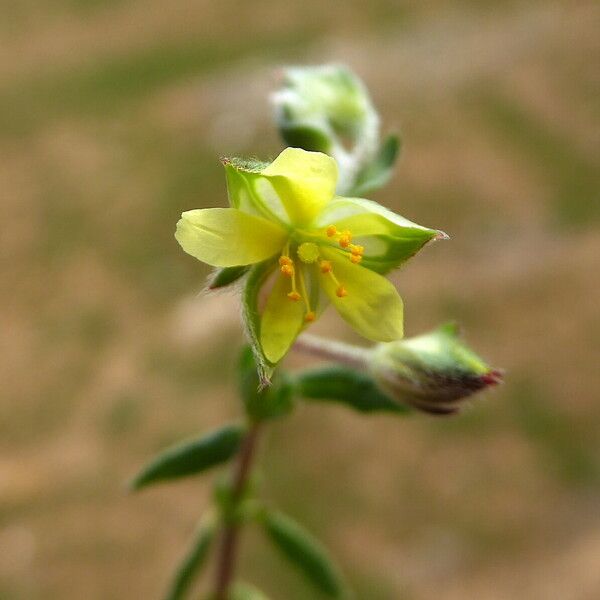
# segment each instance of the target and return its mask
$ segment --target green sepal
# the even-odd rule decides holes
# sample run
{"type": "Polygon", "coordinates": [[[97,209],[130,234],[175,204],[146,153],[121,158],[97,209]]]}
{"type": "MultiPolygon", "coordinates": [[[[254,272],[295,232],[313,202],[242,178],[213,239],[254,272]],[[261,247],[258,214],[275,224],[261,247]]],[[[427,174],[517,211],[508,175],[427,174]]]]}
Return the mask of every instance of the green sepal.
{"type": "Polygon", "coordinates": [[[340,572],[321,543],[296,522],[282,513],[273,511],[264,511],[261,518],[261,522],[268,537],[279,550],[315,587],[328,596],[334,598],[349,598],[348,588],[343,580],[340,572]]]}
{"type": "Polygon", "coordinates": [[[280,134],[288,146],[299,148],[310,151],[317,151],[330,154],[333,144],[332,140],[325,131],[317,127],[300,123],[292,125],[285,123],[280,123],[279,128],[280,134]]]}
{"type": "Polygon", "coordinates": [[[252,421],[261,421],[276,418],[289,414],[293,408],[293,389],[289,378],[285,373],[278,371],[269,386],[262,386],[257,368],[255,357],[250,347],[246,346],[242,351],[238,365],[238,372],[240,395],[243,400],[246,412],[252,421]]]}
{"type": "Polygon", "coordinates": [[[249,342],[256,362],[256,366],[261,386],[269,384],[275,366],[267,359],[263,352],[260,342],[260,314],[258,308],[258,297],[261,289],[265,281],[274,269],[275,263],[272,261],[265,261],[250,268],[242,296],[242,310],[243,320],[249,342]]]}
{"type": "Polygon", "coordinates": [[[246,265],[241,266],[227,267],[215,269],[209,280],[207,288],[210,290],[214,290],[221,289],[237,281],[247,273],[250,267],[246,265]]]}
{"type": "Polygon", "coordinates": [[[362,413],[387,412],[398,414],[407,414],[411,412],[410,408],[391,399],[380,391],[372,377],[365,373],[342,366],[337,365],[313,369],[301,372],[295,376],[294,381],[295,392],[307,400],[325,402],[337,402],[362,413]]]}
{"type": "Polygon", "coordinates": [[[195,534],[194,539],[188,551],[177,570],[169,588],[165,596],[165,600],[182,600],[188,593],[195,579],[200,573],[205,564],[217,530],[217,520],[213,514],[203,519],[200,523],[195,534]]]}
{"type": "Polygon", "coordinates": [[[352,196],[363,196],[369,192],[383,187],[389,180],[393,172],[394,165],[400,152],[401,144],[400,139],[395,135],[389,135],[381,145],[374,159],[363,168],[357,176],[352,189],[345,195],[352,196]]]}
{"type": "Polygon", "coordinates": [[[225,462],[237,453],[245,428],[238,424],[231,424],[203,436],[184,441],[169,448],[160,454],[140,471],[130,484],[131,489],[138,490],[149,485],[164,481],[198,474],[212,467],[225,462]]]}

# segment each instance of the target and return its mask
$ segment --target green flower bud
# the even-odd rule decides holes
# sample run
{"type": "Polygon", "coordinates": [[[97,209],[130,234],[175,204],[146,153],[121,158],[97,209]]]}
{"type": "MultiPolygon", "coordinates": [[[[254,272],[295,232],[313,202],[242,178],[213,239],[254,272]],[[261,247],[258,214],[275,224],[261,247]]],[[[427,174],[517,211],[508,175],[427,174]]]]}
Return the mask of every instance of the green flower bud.
{"type": "Polygon", "coordinates": [[[424,335],[389,343],[381,344],[374,348],[369,365],[371,373],[381,390],[396,401],[410,405],[422,411],[439,415],[449,415],[459,412],[465,399],[477,392],[502,381],[502,371],[489,368],[459,337],[457,325],[450,323],[424,335]]]}
{"type": "Polygon", "coordinates": [[[324,65],[312,67],[294,67],[286,70],[281,88],[272,95],[279,131],[288,145],[312,151],[324,152],[336,159],[340,170],[338,193],[344,194],[352,188],[361,170],[373,161],[379,149],[379,118],[363,83],[348,68],[338,65],[324,65]]]}

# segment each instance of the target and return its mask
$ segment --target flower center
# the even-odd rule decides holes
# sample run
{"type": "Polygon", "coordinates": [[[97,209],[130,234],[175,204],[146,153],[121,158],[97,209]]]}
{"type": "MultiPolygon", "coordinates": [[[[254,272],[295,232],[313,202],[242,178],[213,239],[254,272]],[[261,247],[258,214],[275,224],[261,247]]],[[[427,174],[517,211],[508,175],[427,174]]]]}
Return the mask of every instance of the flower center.
{"type": "Polygon", "coordinates": [[[297,253],[301,261],[307,264],[311,264],[316,262],[319,257],[319,251],[318,246],[314,243],[310,242],[306,242],[301,244],[298,248],[297,253]]]}
{"type": "MultiPolygon", "coordinates": [[[[335,275],[331,261],[320,258],[319,244],[312,242],[302,242],[297,246],[296,253],[299,261],[298,268],[290,255],[290,246],[289,241],[279,259],[280,271],[283,276],[290,278],[291,290],[287,295],[291,301],[296,302],[303,300],[306,309],[304,318],[306,322],[314,321],[316,317],[315,312],[311,309],[304,276],[302,263],[309,265],[317,263],[321,273],[331,278],[335,285],[337,297],[342,298],[348,295],[348,291],[335,275]]],[[[361,262],[364,251],[364,246],[352,244],[352,234],[348,229],[338,233],[336,226],[330,225],[325,231],[327,238],[337,241],[341,249],[348,254],[352,263],[357,264],[361,262]]]]}

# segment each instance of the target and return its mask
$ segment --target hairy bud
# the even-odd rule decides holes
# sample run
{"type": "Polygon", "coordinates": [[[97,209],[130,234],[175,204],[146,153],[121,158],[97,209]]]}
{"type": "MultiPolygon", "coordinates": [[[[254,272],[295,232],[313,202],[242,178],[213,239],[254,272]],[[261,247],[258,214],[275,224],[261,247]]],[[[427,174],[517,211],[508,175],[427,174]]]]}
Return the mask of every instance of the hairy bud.
{"type": "Polygon", "coordinates": [[[337,160],[340,174],[338,194],[346,193],[354,186],[361,171],[374,161],[379,150],[379,118],[366,89],[361,80],[344,66],[333,64],[315,67],[294,67],[286,69],[282,86],[272,94],[272,100],[280,133],[288,145],[313,151],[325,152],[337,160]]]}
{"type": "Polygon", "coordinates": [[[377,384],[383,392],[400,403],[408,404],[422,411],[438,415],[449,415],[459,412],[466,398],[477,392],[502,381],[501,371],[490,368],[459,338],[457,325],[446,324],[429,333],[404,340],[378,345],[372,352],[369,368],[377,384]]]}

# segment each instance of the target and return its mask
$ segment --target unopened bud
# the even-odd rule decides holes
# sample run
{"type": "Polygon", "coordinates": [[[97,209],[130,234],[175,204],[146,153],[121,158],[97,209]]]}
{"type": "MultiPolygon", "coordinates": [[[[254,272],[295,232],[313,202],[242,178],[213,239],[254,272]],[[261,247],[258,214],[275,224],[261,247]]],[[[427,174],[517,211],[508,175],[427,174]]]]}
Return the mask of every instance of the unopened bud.
{"type": "Polygon", "coordinates": [[[326,152],[336,159],[340,172],[338,193],[345,192],[339,186],[350,186],[355,180],[360,170],[374,158],[379,146],[379,118],[366,89],[360,79],[344,66],[332,64],[312,67],[295,67],[286,69],[282,86],[271,96],[280,133],[288,145],[314,151],[326,152]]]}
{"type": "Polygon", "coordinates": [[[432,414],[447,415],[459,412],[465,399],[477,392],[502,381],[501,371],[490,368],[459,338],[457,325],[447,324],[429,333],[404,340],[381,344],[373,350],[369,367],[374,378],[381,390],[396,401],[432,414]]]}

